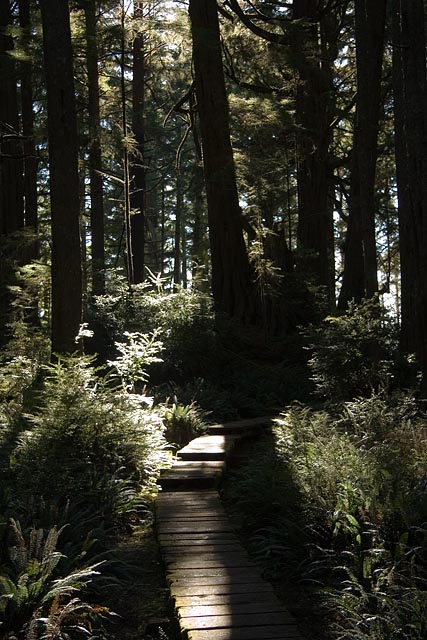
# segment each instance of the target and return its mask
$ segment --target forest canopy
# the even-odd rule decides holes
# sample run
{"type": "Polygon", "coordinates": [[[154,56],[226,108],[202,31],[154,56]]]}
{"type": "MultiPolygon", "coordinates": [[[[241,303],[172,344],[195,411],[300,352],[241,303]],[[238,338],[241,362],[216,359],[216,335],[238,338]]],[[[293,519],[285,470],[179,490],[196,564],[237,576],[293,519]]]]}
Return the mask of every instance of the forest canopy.
{"type": "Polygon", "coordinates": [[[242,3],[230,0],[217,6],[213,0],[195,0],[189,3],[82,0],[73,2],[2,1],[0,16],[1,133],[2,337],[7,340],[9,322],[23,314],[17,291],[25,290],[25,319],[51,328],[53,351],[73,351],[75,335],[95,296],[105,295],[115,271],[133,287],[158,274],[167,288],[193,289],[212,292],[215,310],[274,335],[292,332],[300,325],[347,308],[349,302],[377,297],[381,307],[389,309],[400,325],[402,353],[415,354],[422,370],[426,368],[424,198],[425,39],[423,2],[309,1],[242,3]]]}

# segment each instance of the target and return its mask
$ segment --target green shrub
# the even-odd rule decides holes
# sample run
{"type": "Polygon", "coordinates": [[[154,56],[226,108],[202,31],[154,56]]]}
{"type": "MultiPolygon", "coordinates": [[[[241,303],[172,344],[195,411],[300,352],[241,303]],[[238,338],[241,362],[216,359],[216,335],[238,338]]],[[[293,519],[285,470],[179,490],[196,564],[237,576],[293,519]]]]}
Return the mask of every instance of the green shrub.
{"type": "Polygon", "coordinates": [[[215,352],[216,340],[214,328],[214,317],[211,298],[206,294],[193,290],[180,290],[173,292],[164,290],[161,285],[154,287],[152,283],[145,283],[128,287],[124,281],[116,277],[109,282],[109,294],[102,296],[98,296],[88,318],[88,322],[95,332],[93,348],[100,353],[114,354],[114,342],[120,342],[125,331],[149,333],[156,331],[164,346],[163,357],[163,364],[153,369],[161,372],[164,379],[198,376],[209,367],[209,362],[215,352]]]}
{"type": "Polygon", "coordinates": [[[366,301],[358,305],[352,305],[343,315],[335,317],[327,317],[320,326],[313,326],[304,331],[312,355],[309,364],[318,395],[332,399],[336,402],[350,399],[358,395],[369,395],[373,392],[390,387],[398,347],[396,327],[392,322],[380,309],[376,301],[366,301]]]}
{"type": "MultiPolygon", "coordinates": [[[[133,486],[134,498],[141,489],[148,493],[153,490],[159,469],[165,462],[163,424],[159,413],[146,405],[145,398],[111,386],[108,379],[98,376],[90,357],[65,357],[48,368],[43,387],[39,395],[39,410],[27,416],[28,428],[21,433],[11,459],[12,482],[15,489],[14,500],[28,500],[35,494],[65,503],[69,498],[73,501],[84,501],[109,522],[117,515],[117,506],[133,486]]],[[[128,507],[133,507],[133,497],[128,507]]]]}

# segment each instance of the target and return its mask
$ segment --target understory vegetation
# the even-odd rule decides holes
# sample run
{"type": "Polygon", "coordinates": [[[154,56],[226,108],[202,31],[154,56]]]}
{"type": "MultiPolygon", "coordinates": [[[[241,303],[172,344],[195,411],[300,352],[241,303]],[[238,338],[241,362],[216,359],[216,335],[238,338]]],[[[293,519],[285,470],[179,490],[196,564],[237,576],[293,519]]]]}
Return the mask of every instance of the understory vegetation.
{"type": "Polygon", "coordinates": [[[0,434],[0,638],[135,638],[175,638],[173,624],[166,622],[167,600],[154,543],[150,536],[152,503],[160,470],[169,465],[174,451],[205,430],[208,422],[250,416],[285,407],[244,464],[231,472],[224,486],[224,499],[265,573],[297,615],[308,638],[420,640],[427,634],[427,500],[427,414],[419,396],[416,369],[399,356],[395,325],[374,301],[353,306],[344,314],[305,328],[291,339],[259,338],[214,315],[208,295],[193,291],[167,291],[159,283],[128,288],[117,278],[106,295],[97,297],[77,340],[75,355],[52,357],[43,331],[16,321],[13,340],[2,350],[0,434]],[[117,614],[122,598],[129,598],[135,611],[135,624],[117,614]],[[154,611],[160,612],[160,624],[150,624],[154,611]],[[155,597],[146,595],[154,581],[155,597]],[[128,548],[139,547],[134,557],[128,548]]]}
{"type": "MultiPolygon", "coordinates": [[[[160,470],[171,463],[172,452],[205,430],[206,422],[261,413],[268,407],[291,400],[286,382],[299,366],[296,359],[270,361],[268,343],[250,344],[250,336],[238,335],[231,323],[218,329],[208,295],[192,291],[165,291],[160,283],[129,288],[117,277],[106,295],[97,298],[76,341],[76,353],[50,357],[50,346],[42,327],[32,328],[17,318],[13,326],[14,338],[2,349],[0,377],[0,638],[31,638],[72,639],[80,637],[109,638],[123,637],[127,621],[117,616],[116,607],[141,571],[150,570],[120,559],[122,543],[136,535],[135,546],[155,549],[148,533],[152,522],[152,503],[160,470]]],[[[137,628],[129,629],[129,637],[173,638],[173,624],[148,625],[156,608],[164,621],[167,607],[164,585],[157,584],[157,600],[144,596],[151,605],[136,605],[137,628]]],[[[152,550],[148,564],[158,562],[152,550]]]]}
{"type": "Polygon", "coordinates": [[[318,394],[323,401],[310,404],[292,403],[277,419],[272,430],[248,457],[247,464],[233,473],[225,486],[225,497],[246,538],[250,532],[250,549],[263,564],[266,576],[275,582],[288,604],[306,623],[308,638],[324,638],[386,640],[420,640],[427,636],[427,499],[427,417],[413,390],[396,387],[396,380],[401,378],[403,364],[396,361],[397,346],[393,338],[393,327],[384,319],[369,313],[369,305],[363,305],[338,318],[327,319],[322,326],[306,331],[311,353],[310,365],[318,394]]]}

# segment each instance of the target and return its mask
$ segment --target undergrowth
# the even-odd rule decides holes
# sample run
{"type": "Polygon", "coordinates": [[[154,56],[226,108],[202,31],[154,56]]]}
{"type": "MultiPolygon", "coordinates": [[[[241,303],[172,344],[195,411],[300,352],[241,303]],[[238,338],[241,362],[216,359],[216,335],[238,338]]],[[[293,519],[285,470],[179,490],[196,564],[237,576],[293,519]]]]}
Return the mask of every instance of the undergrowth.
{"type": "Polygon", "coordinates": [[[417,412],[413,399],[407,395],[388,397],[380,394],[345,403],[340,413],[318,411],[296,404],[288,408],[276,422],[271,439],[257,449],[257,457],[232,480],[226,495],[239,511],[242,530],[251,533],[251,549],[264,564],[268,576],[283,583],[290,579],[305,585],[306,593],[328,622],[326,637],[345,639],[356,638],[382,640],[386,638],[420,640],[426,637],[427,625],[426,561],[427,557],[427,419],[417,412]]]}

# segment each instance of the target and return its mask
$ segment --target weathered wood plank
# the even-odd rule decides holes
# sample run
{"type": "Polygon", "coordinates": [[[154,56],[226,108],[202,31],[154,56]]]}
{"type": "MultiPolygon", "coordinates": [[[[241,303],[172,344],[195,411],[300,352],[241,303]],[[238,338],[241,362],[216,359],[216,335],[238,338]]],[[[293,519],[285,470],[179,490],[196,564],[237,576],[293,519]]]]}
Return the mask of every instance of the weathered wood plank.
{"type": "Polygon", "coordinates": [[[182,554],[180,557],[167,555],[165,557],[165,561],[169,571],[173,571],[177,569],[193,569],[200,568],[225,567],[229,568],[246,567],[256,567],[255,563],[250,561],[242,552],[238,553],[219,553],[213,554],[199,554],[195,557],[194,554],[182,554]]]}
{"type": "Polygon", "coordinates": [[[199,533],[220,532],[225,533],[229,533],[233,532],[233,528],[229,520],[225,519],[220,520],[204,520],[196,522],[178,521],[172,521],[160,522],[158,525],[159,534],[172,533],[190,533],[194,534],[199,533]]]}
{"type": "Polygon", "coordinates": [[[260,580],[260,572],[250,566],[241,568],[230,568],[226,566],[216,566],[214,567],[193,568],[183,569],[167,569],[167,576],[168,580],[173,581],[197,580],[203,578],[221,578],[227,581],[233,581],[237,580],[241,582],[244,581],[251,582],[249,581],[260,580]]]}
{"type": "Polygon", "coordinates": [[[222,629],[210,629],[190,630],[188,633],[188,640],[301,640],[301,636],[298,631],[297,627],[288,625],[278,625],[276,626],[250,627],[237,627],[222,629]]]}
{"type": "MultiPolygon", "coordinates": [[[[236,616],[244,614],[246,619],[246,614],[266,614],[283,612],[283,606],[278,600],[270,599],[269,601],[259,602],[254,602],[219,604],[200,605],[188,606],[177,606],[178,618],[218,616],[236,616]]],[[[294,617],[288,612],[286,621],[295,623],[294,617]]]]}
{"type": "Polygon", "coordinates": [[[237,542],[237,537],[231,532],[212,532],[198,533],[197,538],[195,538],[187,533],[183,534],[175,533],[159,533],[159,540],[162,545],[170,545],[172,544],[177,546],[181,545],[183,546],[191,544],[201,547],[205,545],[218,544],[232,544],[237,542]]]}
{"type": "Polygon", "coordinates": [[[175,576],[171,579],[168,577],[170,585],[180,585],[193,586],[198,588],[204,586],[208,587],[221,585],[230,587],[240,584],[245,585],[253,590],[258,588],[261,582],[261,579],[255,575],[251,577],[246,576],[242,574],[237,575],[219,575],[197,576],[193,577],[189,576],[182,578],[175,576]],[[260,582],[256,582],[257,578],[260,582]]]}
{"type": "Polygon", "coordinates": [[[236,593],[237,592],[223,594],[213,593],[200,595],[178,596],[175,597],[175,604],[177,608],[186,607],[208,606],[219,605],[224,605],[231,607],[242,605],[251,607],[255,607],[259,604],[267,607],[274,606],[278,606],[283,608],[283,606],[273,592],[269,591],[248,591],[250,592],[236,593]]]}
{"type": "Polygon", "coordinates": [[[273,594],[274,592],[272,586],[265,582],[260,580],[259,582],[245,583],[229,583],[191,584],[171,583],[170,588],[172,597],[191,596],[206,596],[214,594],[218,595],[222,595],[244,593],[258,593],[267,592],[273,594]]]}
{"type": "Polygon", "coordinates": [[[246,555],[240,546],[235,542],[229,542],[231,543],[212,544],[198,545],[182,544],[178,546],[173,544],[169,545],[162,545],[162,552],[164,556],[170,559],[184,557],[188,558],[195,557],[199,557],[203,559],[207,556],[220,556],[228,554],[240,553],[246,555]]]}
{"type": "Polygon", "coordinates": [[[184,492],[164,493],[160,493],[157,498],[158,502],[161,504],[165,502],[176,501],[180,501],[184,502],[195,501],[201,504],[206,501],[213,500],[220,502],[219,497],[217,492],[213,490],[208,491],[202,490],[195,490],[193,491],[184,492]]]}
{"type": "Polygon", "coordinates": [[[156,511],[156,522],[163,522],[171,520],[197,520],[208,519],[225,518],[225,513],[222,509],[216,508],[218,509],[188,509],[176,508],[170,507],[172,508],[156,511]]]}
{"type": "Polygon", "coordinates": [[[214,435],[210,434],[201,436],[193,440],[186,446],[176,453],[182,460],[224,460],[234,447],[239,436],[238,434],[222,434],[214,435]]]}
{"type": "Polygon", "coordinates": [[[249,627],[286,625],[295,625],[295,620],[291,616],[286,614],[283,611],[281,612],[234,614],[221,615],[217,616],[213,615],[203,616],[205,617],[196,616],[181,618],[183,627],[188,631],[195,629],[212,629],[234,627],[249,627]]]}

